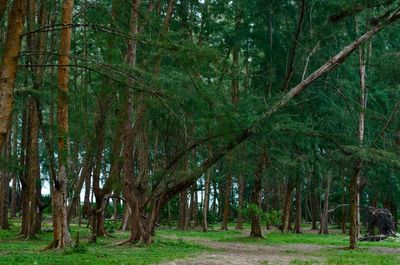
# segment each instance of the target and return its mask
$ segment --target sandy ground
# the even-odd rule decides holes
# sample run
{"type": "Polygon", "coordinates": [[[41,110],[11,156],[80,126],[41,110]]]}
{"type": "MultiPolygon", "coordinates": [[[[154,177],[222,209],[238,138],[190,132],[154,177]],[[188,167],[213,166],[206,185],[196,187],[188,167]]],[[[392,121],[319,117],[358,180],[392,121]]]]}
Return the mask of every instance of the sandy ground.
{"type": "MultiPolygon", "coordinates": [[[[322,246],[313,244],[298,244],[276,245],[252,244],[248,243],[226,242],[220,242],[207,239],[192,237],[185,237],[184,240],[203,245],[211,248],[215,251],[202,253],[194,257],[167,262],[161,265],[259,265],[289,265],[298,260],[306,260],[308,265],[324,265],[324,259],[318,256],[318,252],[324,249],[331,248],[337,248],[337,246],[332,246],[326,245],[322,246]]],[[[400,254],[400,248],[374,247],[369,250],[377,253],[400,254]]],[[[249,231],[243,230],[243,237],[248,236],[249,231]]],[[[309,233],[314,233],[314,231],[309,231],[309,233]]],[[[178,238],[169,236],[168,238],[178,238]]]]}
{"type": "Polygon", "coordinates": [[[292,261],[297,260],[306,260],[312,264],[323,264],[319,258],[312,256],[312,253],[318,252],[321,248],[319,245],[310,245],[304,244],[272,246],[254,244],[217,242],[213,241],[196,239],[196,243],[201,244],[213,248],[216,252],[207,253],[203,253],[195,257],[173,261],[167,263],[163,263],[163,265],[223,265],[227,264],[234,265],[253,265],[258,264],[267,265],[282,265],[291,264],[292,261]]]}

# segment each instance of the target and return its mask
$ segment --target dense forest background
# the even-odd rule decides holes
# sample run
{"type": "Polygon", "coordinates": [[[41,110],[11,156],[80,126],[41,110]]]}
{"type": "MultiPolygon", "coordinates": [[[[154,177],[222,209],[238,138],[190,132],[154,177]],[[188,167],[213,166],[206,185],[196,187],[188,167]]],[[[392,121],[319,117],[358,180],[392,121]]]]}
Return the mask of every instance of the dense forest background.
{"type": "Polygon", "coordinates": [[[29,239],[41,231],[42,218],[52,218],[54,241],[48,248],[63,248],[71,244],[70,223],[88,221],[91,227],[91,240],[107,235],[104,218],[122,219],[121,229],[130,229],[129,243],[152,244],[157,225],[176,225],[183,229],[220,224],[222,229],[228,229],[227,222],[237,222],[236,229],[241,229],[244,222],[251,222],[251,237],[261,237],[264,227],[276,226],[284,232],[302,233],[302,223],[308,222],[322,233],[329,233],[328,226],[334,224],[350,235],[350,248],[356,248],[365,206],[389,208],[397,224],[400,195],[399,161],[400,127],[399,113],[400,101],[399,79],[400,35],[399,30],[400,6],[398,1],[372,0],[352,1],[289,0],[236,0],[228,1],[206,0],[67,0],[59,1],[37,0],[0,0],[0,138],[1,152],[0,227],[7,230],[10,218],[21,217],[21,234],[29,239]],[[43,187],[47,187],[51,195],[42,195],[43,187]]]}

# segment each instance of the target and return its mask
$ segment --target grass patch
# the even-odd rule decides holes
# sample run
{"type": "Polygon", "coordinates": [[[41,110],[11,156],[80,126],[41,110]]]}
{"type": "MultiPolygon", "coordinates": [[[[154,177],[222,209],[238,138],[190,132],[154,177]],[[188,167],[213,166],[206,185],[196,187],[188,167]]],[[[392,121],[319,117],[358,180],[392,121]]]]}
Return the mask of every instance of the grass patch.
{"type": "MultiPolygon", "coordinates": [[[[117,232],[113,233],[111,238],[99,238],[96,244],[88,243],[90,235],[89,231],[85,226],[79,227],[73,224],[70,231],[73,239],[79,231],[80,243],[79,247],[72,247],[63,251],[40,251],[49,245],[52,239],[51,226],[44,226],[46,232],[38,235],[35,239],[25,240],[18,236],[19,226],[15,225],[9,230],[0,230],[0,265],[19,264],[52,264],[56,265],[63,264],[94,264],[98,265],[109,264],[135,264],[139,265],[154,264],[189,257],[205,251],[219,251],[211,248],[196,243],[196,239],[201,239],[224,243],[225,242],[233,242],[264,245],[282,245],[281,255],[292,256],[291,265],[302,265],[325,264],[331,265],[348,264],[385,265],[400,264],[400,255],[396,254],[396,250],[392,250],[386,254],[380,253],[373,248],[380,246],[383,250],[385,247],[400,248],[400,244],[397,240],[378,242],[360,242],[361,249],[354,251],[344,250],[348,245],[348,237],[333,229],[329,235],[322,235],[311,233],[295,234],[291,233],[283,234],[278,231],[268,231],[264,238],[256,239],[248,237],[247,232],[234,230],[232,226],[229,231],[213,230],[205,233],[198,230],[181,231],[176,229],[157,229],[156,242],[149,247],[125,246],[115,246],[114,243],[127,239],[130,233],[117,232]],[[323,246],[321,249],[317,247],[313,250],[303,251],[302,247],[297,248],[283,247],[285,245],[292,245],[295,244],[300,245],[302,244],[323,246]]],[[[266,255],[264,264],[270,264],[266,255]]]]}
{"type": "Polygon", "coordinates": [[[366,249],[361,249],[359,250],[351,251],[347,250],[325,251],[321,254],[325,257],[325,263],[329,265],[340,265],[344,264],[349,265],[357,265],[361,264],[366,265],[396,265],[400,264],[400,258],[398,254],[382,254],[374,253],[366,249]]]}
{"type": "Polygon", "coordinates": [[[72,247],[62,251],[42,251],[43,248],[50,244],[52,237],[52,232],[40,234],[37,239],[31,240],[24,240],[17,237],[18,231],[14,229],[0,232],[0,264],[8,265],[15,264],[50,264],[54,265],[63,264],[73,265],[84,264],[94,264],[98,265],[107,264],[120,264],[145,265],[158,263],[188,257],[200,252],[208,250],[206,247],[176,239],[156,239],[155,243],[149,247],[123,246],[116,246],[112,244],[127,238],[129,233],[116,233],[113,238],[99,238],[98,244],[88,244],[88,232],[86,228],[81,228],[73,227],[71,235],[74,236],[79,230],[81,242],[78,247],[72,247]]]}

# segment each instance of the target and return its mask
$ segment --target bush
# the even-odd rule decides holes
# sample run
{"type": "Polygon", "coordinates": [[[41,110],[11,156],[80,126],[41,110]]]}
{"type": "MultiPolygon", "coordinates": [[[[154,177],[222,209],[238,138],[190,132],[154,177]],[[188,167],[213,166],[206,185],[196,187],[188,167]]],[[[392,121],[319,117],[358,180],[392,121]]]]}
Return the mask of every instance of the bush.
{"type": "Polygon", "coordinates": [[[282,223],[282,210],[272,210],[268,212],[265,212],[264,214],[264,218],[266,222],[270,225],[277,227],[281,227],[282,223]]]}

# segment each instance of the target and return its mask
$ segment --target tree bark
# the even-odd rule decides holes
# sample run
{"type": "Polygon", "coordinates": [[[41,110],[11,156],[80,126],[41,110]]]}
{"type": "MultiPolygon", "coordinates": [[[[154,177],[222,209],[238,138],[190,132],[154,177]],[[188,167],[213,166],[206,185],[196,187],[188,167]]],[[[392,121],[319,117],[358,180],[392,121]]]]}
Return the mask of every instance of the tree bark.
{"type": "Polygon", "coordinates": [[[244,193],[245,185],[244,178],[242,174],[239,174],[238,179],[238,211],[237,224],[235,229],[239,230],[243,229],[243,211],[244,197],[244,193]]]}
{"type": "Polygon", "coordinates": [[[179,217],[178,228],[182,230],[186,230],[187,228],[187,220],[186,222],[187,217],[187,213],[188,209],[187,204],[187,192],[186,190],[182,192],[181,192],[179,196],[179,217]]]}
{"type": "Polygon", "coordinates": [[[357,215],[358,201],[358,185],[359,181],[358,181],[361,169],[361,162],[355,162],[354,172],[350,179],[349,195],[350,197],[349,217],[350,221],[350,249],[357,249],[358,229],[357,215]]]}
{"type": "MultiPolygon", "coordinates": [[[[63,249],[71,244],[71,238],[68,230],[67,215],[67,183],[68,157],[68,97],[69,71],[71,39],[71,27],[64,27],[61,31],[58,64],[58,99],[57,116],[58,138],[58,146],[59,160],[58,173],[55,180],[53,181],[52,192],[53,215],[54,238],[51,247],[59,249],[63,249]]],[[[64,0],[62,7],[62,25],[68,25],[72,24],[72,13],[74,1],[72,0],[64,0]]]]}
{"type": "Polygon", "coordinates": [[[291,210],[292,198],[292,194],[294,187],[291,182],[292,181],[288,180],[286,191],[284,209],[283,208],[282,225],[282,230],[281,228],[282,233],[285,233],[289,231],[289,226],[291,210]]]}
{"type": "Polygon", "coordinates": [[[191,188],[191,195],[190,212],[190,216],[193,222],[192,225],[192,227],[196,227],[198,224],[198,208],[197,199],[198,201],[197,194],[197,183],[194,183],[192,187],[191,188]]]}
{"type": "Polygon", "coordinates": [[[11,115],[13,107],[13,92],[18,66],[18,60],[20,51],[22,34],[24,22],[23,0],[14,0],[12,4],[11,10],[8,23],[8,26],[0,68],[0,149],[3,145],[3,142],[6,140],[7,134],[10,128],[11,115]]]}
{"type": "Polygon", "coordinates": [[[222,225],[221,230],[228,230],[228,220],[230,213],[230,201],[232,186],[232,174],[233,173],[229,172],[226,177],[225,188],[224,192],[225,194],[224,199],[224,203],[222,219],[222,225]]]}
{"type": "Polygon", "coordinates": [[[328,172],[328,175],[326,179],[326,184],[325,188],[324,201],[323,211],[321,215],[320,229],[319,233],[322,234],[329,234],[328,228],[329,208],[329,199],[331,180],[331,172],[328,172]]]}
{"type": "Polygon", "coordinates": [[[313,166],[314,168],[310,170],[310,188],[309,201],[311,213],[312,222],[312,226],[311,228],[312,230],[316,230],[318,229],[317,225],[318,213],[319,209],[318,192],[317,188],[318,186],[318,177],[316,173],[315,172],[315,166],[313,166]]]}
{"type": "Polygon", "coordinates": [[[250,237],[262,237],[262,233],[260,219],[260,215],[259,211],[261,210],[262,195],[261,190],[262,192],[261,177],[267,162],[267,155],[265,151],[261,151],[260,158],[255,172],[255,176],[253,188],[251,194],[251,203],[253,208],[250,214],[251,218],[251,228],[250,237]]]}
{"type": "MultiPolygon", "coordinates": [[[[9,172],[6,167],[0,170],[0,229],[8,229],[9,227],[8,216],[9,188],[9,172]]],[[[0,157],[7,162],[9,160],[10,152],[10,136],[8,136],[6,142],[1,149],[1,152],[0,157]]]]}
{"type": "Polygon", "coordinates": [[[207,218],[209,206],[210,192],[210,186],[211,170],[208,170],[206,174],[204,188],[205,189],[204,194],[203,212],[202,221],[202,228],[203,232],[207,232],[208,230],[208,222],[207,218]]]}
{"type": "MultiPolygon", "coordinates": [[[[357,159],[354,166],[354,173],[351,178],[349,191],[350,195],[350,249],[354,249],[357,248],[357,240],[359,236],[360,232],[360,211],[359,207],[360,201],[360,181],[362,168],[362,164],[361,159],[357,159]]],[[[365,118],[365,113],[367,105],[367,96],[368,94],[366,86],[366,74],[367,48],[363,49],[362,47],[359,47],[359,67],[360,89],[360,96],[359,98],[360,110],[358,114],[358,135],[359,145],[362,149],[364,144],[365,118]]]]}
{"type": "Polygon", "coordinates": [[[295,222],[294,233],[298,234],[302,233],[301,222],[302,224],[302,212],[301,193],[301,182],[298,180],[299,183],[297,184],[296,191],[296,207],[295,222]]]}
{"type": "MultiPolygon", "coordinates": [[[[343,207],[341,208],[342,216],[342,220],[341,224],[342,228],[342,234],[346,234],[347,222],[347,212],[345,207],[343,207]]],[[[343,175],[342,180],[342,204],[344,205],[346,203],[345,186],[345,178],[343,175]]]]}
{"type": "MultiPolygon", "coordinates": [[[[12,184],[11,203],[10,215],[11,219],[16,217],[17,207],[18,194],[17,193],[17,172],[13,172],[12,175],[12,184]]],[[[18,157],[18,149],[17,151],[18,143],[18,129],[17,122],[14,122],[13,127],[12,139],[13,143],[12,151],[13,155],[13,159],[16,161],[18,157]]]]}
{"type": "Polygon", "coordinates": [[[24,211],[22,213],[22,226],[24,230],[20,232],[28,239],[36,235],[35,226],[36,214],[39,214],[39,205],[37,205],[37,197],[36,193],[37,181],[40,180],[39,158],[38,145],[38,114],[37,101],[31,97],[28,101],[28,105],[29,117],[28,121],[29,125],[28,129],[27,156],[27,171],[24,188],[25,198],[24,202],[25,206],[23,207],[24,211]]]}

